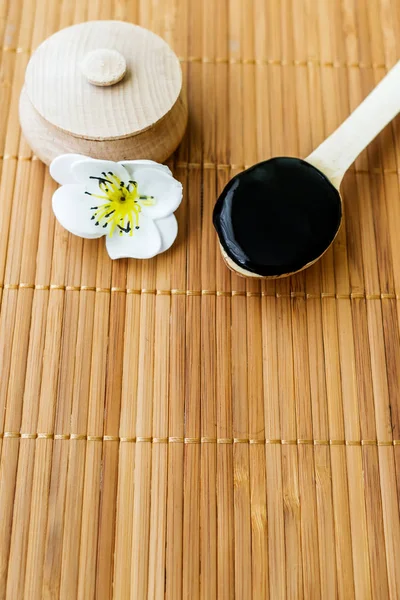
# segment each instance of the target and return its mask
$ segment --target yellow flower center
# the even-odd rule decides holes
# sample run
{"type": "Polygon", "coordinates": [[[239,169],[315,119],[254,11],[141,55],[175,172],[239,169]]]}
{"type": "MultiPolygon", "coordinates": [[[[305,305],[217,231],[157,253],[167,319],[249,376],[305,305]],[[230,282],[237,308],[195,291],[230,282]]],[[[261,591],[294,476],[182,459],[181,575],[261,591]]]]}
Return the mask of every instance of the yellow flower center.
{"type": "Polygon", "coordinates": [[[155,205],[155,200],[153,196],[145,196],[139,194],[137,182],[130,180],[126,183],[117,176],[111,172],[106,173],[102,172],[100,177],[91,176],[90,179],[98,180],[98,185],[102,194],[94,194],[86,191],[85,193],[95,198],[101,199],[106,201],[102,204],[90,208],[93,212],[91,220],[95,220],[95,225],[105,228],[109,225],[109,235],[112,236],[115,230],[119,228],[119,235],[128,234],[132,237],[134,229],[140,229],[139,216],[142,210],[141,206],[155,205]]]}

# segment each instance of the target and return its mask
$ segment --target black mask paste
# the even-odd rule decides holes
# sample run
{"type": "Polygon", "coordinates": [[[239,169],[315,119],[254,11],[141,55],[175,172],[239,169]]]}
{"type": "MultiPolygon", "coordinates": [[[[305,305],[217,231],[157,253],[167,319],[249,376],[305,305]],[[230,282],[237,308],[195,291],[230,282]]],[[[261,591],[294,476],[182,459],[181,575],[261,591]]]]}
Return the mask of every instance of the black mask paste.
{"type": "Polygon", "coordinates": [[[342,212],[340,195],[336,189],[320,171],[300,158],[272,158],[258,164],[235,176],[227,185],[215,205],[213,216],[213,222],[221,244],[228,256],[238,265],[244,269],[262,276],[277,276],[295,272],[320,256],[332,242],[340,225],[342,212]]]}

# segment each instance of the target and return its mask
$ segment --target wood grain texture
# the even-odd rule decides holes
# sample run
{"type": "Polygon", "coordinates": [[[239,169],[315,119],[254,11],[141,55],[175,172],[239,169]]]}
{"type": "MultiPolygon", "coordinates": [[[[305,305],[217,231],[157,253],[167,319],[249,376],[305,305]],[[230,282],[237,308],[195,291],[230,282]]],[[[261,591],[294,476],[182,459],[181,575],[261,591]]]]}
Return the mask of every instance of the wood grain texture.
{"type": "Polygon", "coordinates": [[[26,96],[23,88],[20,99],[20,119],[25,137],[35,154],[48,165],[57,156],[63,153],[80,153],[93,158],[105,159],[117,161],[139,159],[144,157],[162,163],[173,153],[183,137],[187,123],[187,102],[182,93],[169,113],[152,127],[139,134],[119,140],[89,140],[71,136],[51,126],[34,110],[26,96]]]}
{"type": "Polygon", "coordinates": [[[126,61],[123,55],[114,49],[101,48],[87,52],[80,64],[81,71],[89,83],[103,87],[114,85],[123,79],[126,74],[126,61]]]}
{"type": "Polygon", "coordinates": [[[116,139],[130,136],[153,125],[167,113],[175,103],[181,90],[182,78],[178,58],[164,41],[149,30],[127,23],[111,21],[96,21],[85,24],[80,24],[61,30],[43,42],[31,57],[25,75],[25,80],[27,95],[33,106],[46,121],[69,134],[88,139],[116,139]],[[88,84],[87,74],[81,72],[88,59],[88,53],[101,49],[117,51],[127,62],[127,72],[121,84],[103,90],[88,84]]]}
{"type": "MultiPolygon", "coordinates": [[[[6,0],[0,7],[1,66],[0,163],[0,401],[0,598],[4,600],[98,598],[124,600],[204,598],[230,600],[302,598],[397,600],[400,594],[398,559],[400,548],[400,430],[399,373],[400,364],[399,125],[398,118],[361,154],[342,182],[344,224],[332,248],[310,269],[283,281],[245,281],[225,267],[210,219],[214,201],[232,175],[253,162],[274,155],[308,155],[342,122],[400,57],[398,3],[381,0],[355,0],[351,2],[232,0],[92,1],[51,3],[6,0]],[[55,186],[45,165],[34,157],[18,126],[18,101],[31,49],[58,29],[87,19],[128,19],[156,32],[169,43],[180,59],[190,109],[187,135],[168,164],[185,189],[185,198],[177,213],[180,232],[172,250],[150,261],[109,261],[103,240],[83,240],[65,233],[56,223],[50,205],[55,186]]],[[[37,129],[32,127],[32,137],[42,141],[37,129]]],[[[51,147],[51,132],[42,149],[51,147]]]]}
{"type": "Polygon", "coordinates": [[[127,23],[115,21],[94,21],[65,28],[45,40],[33,54],[26,69],[25,82],[20,101],[20,120],[25,136],[37,156],[47,163],[60,154],[77,151],[82,154],[114,160],[146,158],[162,162],[171,155],[183,137],[187,121],[187,108],[182,91],[182,73],[178,58],[165,41],[147,29],[127,23]]]}

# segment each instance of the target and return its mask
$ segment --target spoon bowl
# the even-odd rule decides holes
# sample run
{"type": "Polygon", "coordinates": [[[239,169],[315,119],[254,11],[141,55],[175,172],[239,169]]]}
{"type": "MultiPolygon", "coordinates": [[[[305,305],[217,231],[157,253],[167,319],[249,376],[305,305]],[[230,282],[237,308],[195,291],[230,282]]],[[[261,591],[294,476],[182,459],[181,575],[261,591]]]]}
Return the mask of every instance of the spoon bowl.
{"type": "Polygon", "coordinates": [[[254,277],[283,277],[301,270],[311,265],[323,254],[333,241],[340,227],[342,215],[342,204],[340,194],[323,173],[305,161],[297,158],[279,157],[257,164],[232,179],[225,188],[215,206],[213,218],[225,260],[229,266],[243,275],[254,277]]]}
{"type": "Polygon", "coordinates": [[[290,157],[278,157],[257,164],[236,176],[229,182],[216,202],[213,215],[213,223],[218,235],[222,254],[227,266],[240,275],[259,278],[280,278],[294,274],[314,264],[331,246],[339,230],[342,219],[342,201],[339,190],[344,174],[360,153],[397,114],[400,110],[400,62],[398,62],[378,85],[335,132],[304,160],[290,157]]]}

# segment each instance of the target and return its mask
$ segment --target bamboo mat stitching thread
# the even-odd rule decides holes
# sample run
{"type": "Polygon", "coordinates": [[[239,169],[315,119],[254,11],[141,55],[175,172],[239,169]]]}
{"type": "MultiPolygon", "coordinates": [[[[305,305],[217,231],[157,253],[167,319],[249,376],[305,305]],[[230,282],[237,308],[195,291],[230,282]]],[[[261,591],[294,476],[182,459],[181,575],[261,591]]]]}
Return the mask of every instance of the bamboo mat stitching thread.
{"type": "Polygon", "coordinates": [[[70,440],[104,442],[111,441],[125,443],[154,443],[152,444],[164,443],[205,444],[203,443],[222,444],[239,444],[282,445],[345,446],[396,446],[400,445],[400,440],[337,440],[331,439],[327,440],[315,439],[269,439],[247,438],[224,438],[202,437],[179,437],[175,436],[165,437],[146,437],[140,436],[134,437],[130,437],[107,435],[99,435],[81,434],[73,433],[69,434],[47,433],[42,432],[34,433],[16,432],[8,431],[0,434],[0,439],[31,439],[70,440]]]}
{"type": "Polygon", "coordinates": [[[318,294],[314,294],[302,292],[292,292],[287,294],[266,292],[262,291],[253,291],[233,290],[229,291],[219,290],[187,290],[173,289],[169,290],[165,289],[140,289],[117,287],[99,287],[82,285],[78,286],[59,284],[39,284],[20,282],[22,283],[10,283],[0,284],[0,289],[8,290],[29,289],[44,291],[58,290],[70,292],[74,292],[87,291],[101,293],[124,293],[128,295],[156,295],[175,296],[179,295],[188,296],[245,297],[267,297],[280,299],[281,298],[320,299],[342,299],[346,300],[353,299],[379,300],[392,299],[400,300],[400,295],[393,293],[376,293],[354,292],[347,294],[340,294],[328,292],[321,292],[318,294]]]}
{"type": "MultiPolygon", "coordinates": [[[[220,163],[218,162],[200,162],[178,161],[173,164],[174,168],[191,169],[210,169],[225,170],[229,169],[234,170],[245,170],[251,167],[251,164],[220,163]]],[[[400,169],[390,168],[384,168],[372,167],[368,169],[362,169],[351,166],[349,170],[350,172],[358,174],[393,174],[400,175],[400,169]]],[[[38,157],[34,155],[27,155],[29,156],[22,155],[4,154],[2,157],[0,154],[0,160],[39,161],[38,157]]]]}
{"type": "MultiPolygon", "coordinates": [[[[220,57],[192,56],[186,57],[180,56],[178,60],[182,63],[220,64],[256,65],[257,66],[310,66],[318,67],[341,68],[380,69],[388,69],[391,67],[384,63],[343,62],[337,61],[321,61],[317,59],[297,60],[266,58],[242,58],[220,57]]],[[[34,51],[29,48],[4,46],[1,51],[6,52],[20,54],[30,54],[34,51]]]]}

